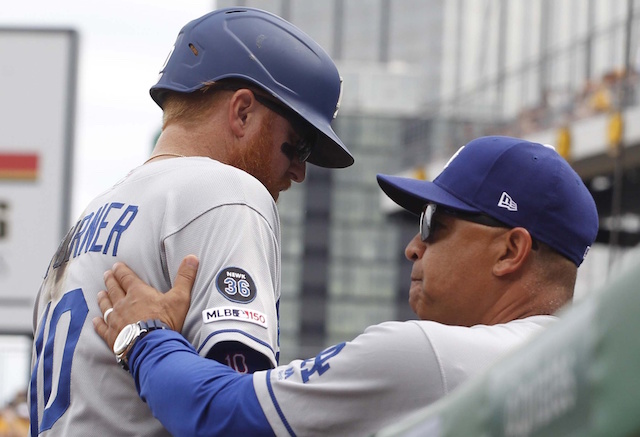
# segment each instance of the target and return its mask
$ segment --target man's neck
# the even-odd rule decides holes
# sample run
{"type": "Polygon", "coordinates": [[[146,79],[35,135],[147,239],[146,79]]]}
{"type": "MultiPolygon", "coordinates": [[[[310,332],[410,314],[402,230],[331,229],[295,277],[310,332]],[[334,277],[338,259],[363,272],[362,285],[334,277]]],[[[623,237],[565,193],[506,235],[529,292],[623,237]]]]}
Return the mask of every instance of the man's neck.
{"type": "Polygon", "coordinates": [[[196,128],[190,129],[177,124],[166,126],[157,141],[153,151],[155,155],[162,153],[180,154],[186,156],[201,156],[208,157],[223,162],[227,160],[227,150],[226,143],[223,138],[205,130],[196,128]]]}

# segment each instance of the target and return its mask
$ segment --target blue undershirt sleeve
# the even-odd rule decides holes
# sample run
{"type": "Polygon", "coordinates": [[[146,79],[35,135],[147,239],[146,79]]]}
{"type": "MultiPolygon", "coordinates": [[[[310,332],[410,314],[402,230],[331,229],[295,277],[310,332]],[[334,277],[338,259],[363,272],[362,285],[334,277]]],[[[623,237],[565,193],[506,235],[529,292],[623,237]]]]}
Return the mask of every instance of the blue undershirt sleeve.
{"type": "Polygon", "coordinates": [[[149,406],[153,414],[167,429],[172,435],[189,437],[198,436],[230,435],[273,436],[273,432],[258,401],[253,385],[253,376],[239,373],[220,363],[199,356],[193,347],[179,333],[169,330],[155,330],[136,342],[129,356],[129,364],[139,395],[149,406]]]}

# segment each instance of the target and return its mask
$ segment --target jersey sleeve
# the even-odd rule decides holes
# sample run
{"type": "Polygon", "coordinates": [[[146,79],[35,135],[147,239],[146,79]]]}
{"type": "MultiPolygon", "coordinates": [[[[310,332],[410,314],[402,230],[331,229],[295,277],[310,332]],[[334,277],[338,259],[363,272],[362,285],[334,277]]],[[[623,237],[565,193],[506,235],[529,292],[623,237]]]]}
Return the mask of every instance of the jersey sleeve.
{"type": "Polygon", "coordinates": [[[236,342],[218,342],[211,348],[205,358],[212,359],[226,365],[240,373],[253,373],[259,370],[266,370],[273,367],[272,363],[266,356],[247,346],[242,343],[236,342]]]}
{"type": "Polygon", "coordinates": [[[134,344],[129,361],[139,394],[147,403],[153,413],[174,436],[217,435],[276,435],[280,436],[307,435],[368,435],[440,398],[443,394],[443,385],[438,363],[422,330],[415,324],[391,322],[369,328],[353,341],[332,346],[311,359],[294,361],[288,365],[250,375],[242,375],[219,363],[201,358],[183,337],[169,330],[155,330],[134,344]]]}
{"type": "Polygon", "coordinates": [[[254,376],[254,385],[260,403],[266,416],[277,435],[368,435],[388,424],[442,397],[444,390],[441,370],[428,338],[418,325],[410,323],[389,322],[370,327],[353,341],[330,347],[311,359],[295,361],[286,366],[281,366],[266,373],[262,372],[254,376]]]}
{"type": "Polygon", "coordinates": [[[168,330],[156,330],[139,340],[132,349],[129,362],[139,395],[147,403],[153,414],[174,437],[191,437],[217,435],[250,435],[255,437],[270,436],[274,434],[257,400],[253,386],[252,375],[243,375],[218,362],[200,357],[192,346],[178,333],[168,330]]]}
{"type": "Polygon", "coordinates": [[[294,361],[287,365],[249,375],[242,375],[219,363],[199,357],[193,348],[177,333],[166,330],[156,330],[134,344],[130,358],[131,369],[139,394],[147,402],[155,416],[176,436],[215,435],[274,435],[283,436],[306,435],[369,435],[384,427],[420,410],[448,393],[446,380],[454,375],[443,372],[443,367],[476,367],[467,377],[484,369],[477,359],[481,351],[497,360],[499,355],[521,343],[542,328],[543,324],[522,320],[519,326],[509,326],[449,327],[431,322],[389,322],[371,327],[354,340],[329,347],[314,358],[294,361]],[[432,337],[439,337],[439,345],[447,343],[449,348],[469,348],[473,351],[457,350],[437,354],[432,337]],[[466,342],[455,341],[461,337],[469,337],[466,342]]]}
{"type": "MultiPolygon", "coordinates": [[[[239,342],[267,357],[273,368],[277,363],[279,352],[278,337],[279,325],[278,305],[280,294],[280,263],[279,226],[276,216],[269,217],[246,204],[228,204],[216,207],[197,217],[164,240],[164,252],[166,257],[167,271],[174,275],[184,256],[191,253],[198,255],[200,266],[192,294],[191,306],[182,333],[195,346],[200,356],[207,356],[213,346],[221,342],[239,342]]],[[[235,363],[234,368],[241,368],[244,363],[235,363]]]]}

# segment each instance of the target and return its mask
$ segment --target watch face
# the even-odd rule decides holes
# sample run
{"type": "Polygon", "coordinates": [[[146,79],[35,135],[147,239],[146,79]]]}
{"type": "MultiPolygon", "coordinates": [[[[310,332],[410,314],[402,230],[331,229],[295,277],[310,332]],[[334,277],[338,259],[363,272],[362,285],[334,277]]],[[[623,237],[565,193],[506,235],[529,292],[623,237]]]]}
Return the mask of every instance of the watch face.
{"type": "Polygon", "coordinates": [[[123,351],[124,352],[130,343],[138,334],[140,329],[137,324],[131,324],[124,327],[119,334],[115,340],[113,350],[116,355],[120,355],[123,351]]]}

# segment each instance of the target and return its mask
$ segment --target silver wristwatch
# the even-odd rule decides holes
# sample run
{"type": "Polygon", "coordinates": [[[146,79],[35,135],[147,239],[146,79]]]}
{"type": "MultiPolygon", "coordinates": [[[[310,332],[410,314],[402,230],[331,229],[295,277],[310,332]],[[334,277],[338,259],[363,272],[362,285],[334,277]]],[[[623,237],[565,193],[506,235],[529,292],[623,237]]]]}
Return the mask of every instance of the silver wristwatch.
{"type": "Polygon", "coordinates": [[[121,330],[116,339],[113,347],[113,351],[116,356],[117,361],[123,369],[129,371],[128,360],[128,355],[136,341],[144,336],[151,331],[159,329],[170,329],[170,327],[161,321],[153,318],[152,320],[140,321],[126,326],[121,330]]]}

